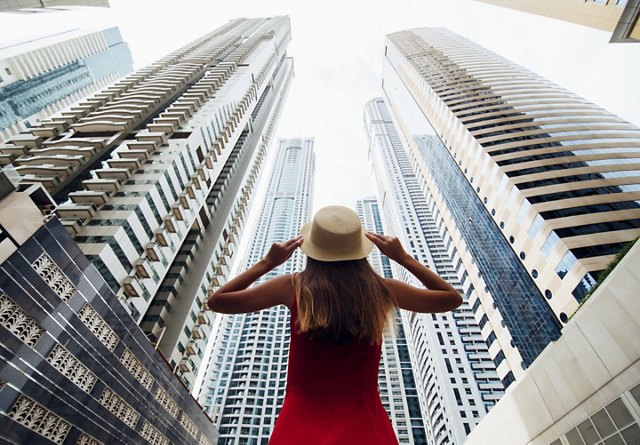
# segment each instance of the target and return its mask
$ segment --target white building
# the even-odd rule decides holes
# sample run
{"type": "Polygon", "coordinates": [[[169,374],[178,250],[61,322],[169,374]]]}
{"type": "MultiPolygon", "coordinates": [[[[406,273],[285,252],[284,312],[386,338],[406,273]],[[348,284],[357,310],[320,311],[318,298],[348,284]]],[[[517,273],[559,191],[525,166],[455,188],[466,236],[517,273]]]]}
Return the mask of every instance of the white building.
{"type": "MultiPolygon", "coordinates": [[[[124,42],[117,27],[101,29],[75,29],[12,41],[0,42],[0,142],[36,124],[41,120],[64,109],[92,93],[112,83],[132,71],[132,60],[128,45],[124,42]]],[[[3,14],[3,18],[8,20],[10,16],[3,14]]]]}
{"type": "MultiPolygon", "coordinates": [[[[289,338],[290,313],[288,307],[278,306],[254,313],[223,316],[216,332],[209,366],[199,399],[216,423],[220,433],[219,444],[267,443],[284,399],[286,384],[289,338]]],[[[303,224],[311,219],[314,167],[313,138],[279,140],[277,156],[274,167],[268,178],[268,187],[243,265],[242,270],[250,267],[265,255],[273,243],[285,241],[298,235],[303,224]]],[[[277,275],[290,274],[303,269],[304,254],[298,249],[288,261],[259,279],[258,283],[277,275]]]]}
{"type": "MultiPolygon", "coordinates": [[[[378,380],[381,400],[388,414],[400,444],[421,444],[426,443],[426,433],[414,373],[414,368],[410,358],[409,348],[399,310],[395,310],[392,316],[391,323],[384,332],[378,380]]],[[[356,210],[366,230],[377,233],[383,233],[382,215],[376,198],[365,198],[356,202],[356,210]]],[[[375,247],[368,256],[368,260],[377,273],[387,278],[393,278],[391,263],[387,257],[381,254],[375,247]]]]}
{"type": "MultiPolygon", "coordinates": [[[[365,125],[369,142],[369,154],[373,167],[386,235],[397,236],[415,258],[435,271],[463,294],[464,304],[456,311],[439,314],[419,314],[405,311],[401,312],[426,429],[428,444],[462,443],[473,428],[503,394],[503,385],[496,372],[496,365],[492,359],[469,304],[469,299],[474,293],[473,287],[463,287],[467,272],[461,264],[458,252],[451,245],[451,235],[444,225],[443,216],[435,206],[433,197],[421,185],[400,136],[382,99],[374,99],[365,106],[365,125]]],[[[423,286],[403,268],[393,263],[394,275],[399,279],[417,286],[423,286]]]]}
{"type": "Polygon", "coordinates": [[[206,306],[207,292],[226,278],[271,139],[293,74],[292,60],[285,55],[291,36],[288,16],[262,19],[237,19],[205,35],[32,128],[0,145],[0,151],[8,160],[22,183],[38,182],[44,185],[59,204],[55,213],[139,325],[189,387],[194,383],[211,329],[212,314],[206,306]]]}

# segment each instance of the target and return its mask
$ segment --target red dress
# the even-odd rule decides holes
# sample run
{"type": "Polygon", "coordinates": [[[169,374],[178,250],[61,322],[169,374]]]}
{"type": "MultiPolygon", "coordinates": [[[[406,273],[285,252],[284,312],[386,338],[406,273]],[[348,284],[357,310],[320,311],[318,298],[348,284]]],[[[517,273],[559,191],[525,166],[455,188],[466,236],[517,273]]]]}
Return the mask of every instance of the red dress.
{"type": "Polygon", "coordinates": [[[351,445],[364,444],[397,444],[398,442],[387,414],[380,400],[377,380],[381,349],[381,344],[354,343],[341,345],[327,344],[310,340],[306,334],[300,333],[297,324],[297,305],[295,299],[291,309],[290,332],[290,344],[286,396],[270,440],[270,445],[291,444],[347,444],[351,445]]]}

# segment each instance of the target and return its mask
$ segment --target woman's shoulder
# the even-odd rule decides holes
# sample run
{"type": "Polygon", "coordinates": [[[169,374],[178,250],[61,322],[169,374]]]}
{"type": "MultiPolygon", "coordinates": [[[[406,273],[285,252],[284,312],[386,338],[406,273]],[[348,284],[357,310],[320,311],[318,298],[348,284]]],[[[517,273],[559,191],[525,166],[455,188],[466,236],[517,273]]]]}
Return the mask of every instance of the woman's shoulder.
{"type": "Polygon", "coordinates": [[[270,280],[271,284],[275,286],[283,295],[286,302],[286,306],[290,308],[293,302],[295,295],[296,281],[298,276],[298,272],[293,274],[279,275],[275,277],[270,280]]]}

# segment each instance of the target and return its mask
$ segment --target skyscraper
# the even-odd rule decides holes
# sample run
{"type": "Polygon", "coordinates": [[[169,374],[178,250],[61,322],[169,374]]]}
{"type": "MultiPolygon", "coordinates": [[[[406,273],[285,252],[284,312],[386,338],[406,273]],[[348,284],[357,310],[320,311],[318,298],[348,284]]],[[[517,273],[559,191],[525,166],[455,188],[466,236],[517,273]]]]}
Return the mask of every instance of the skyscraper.
{"type": "Polygon", "coordinates": [[[100,30],[74,29],[0,44],[0,142],[12,136],[76,102],[86,96],[112,83],[132,71],[132,60],[128,45],[123,41],[117,26],[100,30]]]}
{"type": "MultiPolygon", "coordinates": [[[[421,444],[426,443],[427,437],[416,384],[415,371],[411,361],[408,344],[399,310],[395,310],[391,317],[390,324],[384,332],[378,379],[381,400],[390,418],[400,444],[421,444]]],[[[377,200],[372,197],[356,201],[356,210],[366,230],[377,233],[384,233],[382,218],[377,200]]],[[[388,258],[380,253],[375,247],[368,256],[368,260],[376,272],[383,277],[393,278],[391,264],[388,258]]]]}
{"type": "Polygon", "coordinates": [[[34,10],[41,9],[56,8],[68,6],[71,7],[83,6],[106,7],[110,7],[108,0],[0,0],[0,12],[13,11],[30,13],[34,10]]]}
{"type": "Polygon", "coordinates": [[[399,32],[387,36],[382,86],[394,119],[407,146],[421,186],[428,189],[467,273],[461,283],[465,289],[472,286],[478,295],[469,299],[488,345],[502,361],[497,370],[502,378],[511,373],[517,378],[549,342],[559,337],[561,323],[566,323],[598,275],[622,245],[640,234],[640,169],[640,131],[632,125],[515,64],[447,30],[426,28],[399,32]]]}
{"type": "Polygon", "coordinates": [[[217,436],[212,423],[118,301],[116,297],[57,219],[49,214],[55,203],[40,184],[32,184],[16,190],[0,171],[0,442],[27,444],[98,444],[103,443],[212,444],[217,436]]]}
{"type": "Polygon", "coordinates": [[[262,19],[236,19],[196,40],[32,128],[0,146],[0,150],[23,183],[42,183],[59,203],[56,214],[132,316],[189,387],[194,383],[211,327],[211,313],[206,306],[207,290],[227,276],[255,186],[292,74],[292,60],[285,55],[291,36],[288,16],[262,19]]]}
{"type": "MultiPolygon", "coordinates": [[[[215,335],[213,349],[206,378],[199,399],[218,427],[220,434],[219,444],[267,443],[284,399],[286,383],[288,354],[290,313],[287,307],[279,306],[253,313],[223,316],[215,335]]],[[[266,254],[273,243],[285,241],[298,235],[303,224],[311,219],[314,166],[313,138],[279,139],[274,168],[268,176],[268,187],[243,265],[244,270],[254,264],[266,254]]],[[[301,251],[297,250],[288,261],[259,279],[259,283],[276,275],[289,274],[302,270],[304,257],[301,251]]]]}
{"type": "Polygon", "coordinates": [[[640,14],[640,3],[636,0],[586,0],[582,2],[578,2],[571,0],[476,0],[483,2],[506,7],[557,19],[607,31],[613,31],[610,42],[640,42],[640,28],[638,21],[640,14]]]}
{"type": "MultiPolygon", "coordinates": [[[[425,422],[428,442],[436,444],[451,443],[462,443],[471,430],[503,394],[504,387],[512,376],[505,375],[503,385],[496,371],[502,359],[490,355],[487,346],[481,335],[481,328],[475,318],[468,299],[476,295],[474,288],[467,283],[468,270],[461,264],[458,251],[452,245],[452,237],[444,223],[444,216],[435,208],[433,196],[421,186],[406,150],[382,99],[374,99],[365,106],[365,123],[370,149],[369,153],[375,175],[386,233],[398,237],[406,248],[415,258],[435,271],[463,294],[463,305],[455,311],[438,314],[418,314],[406,311],[401,311],[412,363],[417,382],[417,391],[425,422]]],[[[403,268],[393,263],[397,279],[419,286],[420,282],[403,268]]]]}

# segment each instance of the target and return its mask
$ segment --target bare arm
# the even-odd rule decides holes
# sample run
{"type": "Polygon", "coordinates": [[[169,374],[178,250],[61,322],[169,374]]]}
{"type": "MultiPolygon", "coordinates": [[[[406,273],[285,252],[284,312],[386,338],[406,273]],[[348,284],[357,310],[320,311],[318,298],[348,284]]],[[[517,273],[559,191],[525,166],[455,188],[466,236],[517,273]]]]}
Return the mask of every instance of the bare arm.
{"type": "Polygon", "coordinates": [[[280,276],[252,288],[249,288],[256,280],[286,261],[302,243],[302,238],[298,237],[283,243],[276,243],[272,245],[268,254],[254,265],[225,284],[209,296],[208,303],[209,308],[217,312],[231,314],[252,312],[281,304],[291,305],[293,288],[291,282],[291,276],[280,276]]]}
{"type": "Polygon", "coordinates": [[[428,289],[420,289],[403,282],[392,279],[386,279],[385,281],[396,300],[400,308],[418,312],[432,313],[437,312],[445,312],[456,309],[462,304],[462,299],[458,292],[447,282],[428,268],[416,260],[404,250],[398,239],[368,232],[366,236],[388,257],[404,267],[420,281],[428,289]]]}

